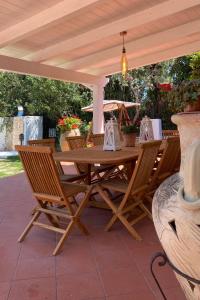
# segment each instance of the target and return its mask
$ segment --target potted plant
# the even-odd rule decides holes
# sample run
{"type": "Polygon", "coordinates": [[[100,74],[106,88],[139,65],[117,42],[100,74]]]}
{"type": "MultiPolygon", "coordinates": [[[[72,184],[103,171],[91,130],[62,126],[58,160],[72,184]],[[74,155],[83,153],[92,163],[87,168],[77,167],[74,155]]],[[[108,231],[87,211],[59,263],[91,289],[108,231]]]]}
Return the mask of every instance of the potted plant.
{"type": "Polygon", "coordinates": [[[71,136],[78,136],[80,135],[80,131],[79,129],[82,123],[80,118],[74,115],[72,116],[64,116],[58,120],[57,128],[59,129],[60,133],[60,146],[62,151],[67,151],[68,149],[68,145],[66,141],[66,137],[71,136]]]}
{"type": "Polygon", "coordinates": [[[186,112],[200,111],[200,80],[187,80],[189,81],[184,81],[180,84],[178,86],[174,86],[172,90],[168,93],[168,99],[172,108],[177,112],[181,110],[185,110],[183,111],[186,112]]]}
{"type": "Polygon", "coordinates": [[[124,146],[127,147],[133,147],[135,146],[136,136],[136,135],[138,131],[138,126],[135,124],[130,124],[132,125],[127,125],[122,127],[123,136],[124,142],[124,146]]]}

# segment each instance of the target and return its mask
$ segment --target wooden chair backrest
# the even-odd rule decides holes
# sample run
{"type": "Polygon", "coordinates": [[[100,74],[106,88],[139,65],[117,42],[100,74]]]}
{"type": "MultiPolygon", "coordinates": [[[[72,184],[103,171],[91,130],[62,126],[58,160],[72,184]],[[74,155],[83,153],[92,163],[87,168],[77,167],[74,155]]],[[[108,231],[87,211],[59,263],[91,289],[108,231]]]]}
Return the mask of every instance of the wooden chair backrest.
{"type": "Polygon", "coordinates": [[[176,168],[178,168],[178,164],[180,164],[180,141],[179,137],[170,137],[165,140],[165,145],[163,153],[159,162],[158,165],[157,169],[153,177],[153,182],[156,183],[156,180],[158,184],[165,179],[174,173],[176,168]]]}
{"type": "MultiPolygon", "coordinates": [[[[66,137],[66,140],[68,144],[69,150],[73,150],[81,148],[84,148],[86,144],[85,137],[81,136],[75,136],[73,137],[66,137]]],[[[79,174],[87,172],[87,165],[85,164],[75,164],[75,166],[79,174]]]]}
{"type": "Polygon", "coordinates": [[[161,143],[161,141],[150,141],[152,142],[147,142],[140,145],[140,153],[132,176],[127,190],[127,194],[131,193],[132,194],[137,194],[141,192],[145,192],[148,188],[150,179],[154,166],[159,150],[161,143]]]}
{"type": "Polygon", "coordinates": [[[85,147],[86,143],[85,142],[85,137],[81,136],[75,136],[71,137],[66,137],[66,140],[68,144],[70,150],[78,149],[81,148],[85,147]]]}
{"type": "Polygon", "coordinates": [[[91,142],[96,146],[105,144],[104,143],[104,134],[92,134],[91,137],[91,142]]]}
{"type": "Polygon", "coordinates": [[[49,138],[47,139],[31,140],[28,141],[28,145],[33,146],[47,146],[51,148],[54,153],[56,151],[55,140],[54,138],[49,138]]]}
{"type": "Polygon", "coordinates": [[[52,155],[53,151],[50,147],[38,146],[32,147],[34,146],[16,146],[15,148],[19,153],[24,169],[28,178],[33,191],[34,195],[38,200],[47,201],[51,203],[60,203],[64,200],[66,201],[62,188],[59,178],[58,171],[52,155]]]}
{"type": "Polygon", "coordinates": [[[179,134],[178,130],[164,130],[162,132],[164,140],[165,139],[169,137],[172,137],[179,136],[179,134]]]}
{"type": "MultiPolygon", "coordinates": [[[[55,151],[56,153],[56,145],[55,138],[47,138],[47,139],[31,140],[28,141],[28,145],[33,146],[43,146],[50,147],[54,153],[55,151]]],[[[60,175],[64,175],[64,171],[63,170],[60,162],[56,162],[56,165],[58,169],[58,171],[60,175]]]]}

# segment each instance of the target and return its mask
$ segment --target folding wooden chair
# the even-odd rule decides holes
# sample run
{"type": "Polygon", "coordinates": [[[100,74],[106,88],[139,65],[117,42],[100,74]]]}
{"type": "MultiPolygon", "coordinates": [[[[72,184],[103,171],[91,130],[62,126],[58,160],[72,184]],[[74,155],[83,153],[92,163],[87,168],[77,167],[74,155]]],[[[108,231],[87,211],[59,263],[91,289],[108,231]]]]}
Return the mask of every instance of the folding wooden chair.
{"type": "Polygon", "coordinates": [[[138,240],[142,240],[140,236],[137,232],[132,226],[140,220],[146,216],[151,218],[151,214],[150,212],[143,203],[143,199],[145,194],[149,187],[150,178],[154,165],[161,143],[161,141],[155,141],[153,142],[148,142],[140,145],[140,150],[139,157],[130,180],[128,181],[122,180],[118,178],[114,178],[106,181],[96,186],[96,189],[107,204],[111,209],[114,214],[110,221],[106,227],[106,231],[110,229],[117,219],[121,221],[133,237],[138,240]],[[120,192],[124,194],[124,196],[118,206],[114,202],[112,198],[108,196],[104,189],[108,189],[112,191],[120,192]],[[140,210],[141,214],[135,218],[131,219],[131,215],[133,211],[137,206],[140,210]]]}
{"type": "Polygon", "coordinates": [[[163,154],[162,154],[156,170],[152,178],[152,181],[151,186],[153,187],[157,187],[168,177],[175,173],[178,168],[180,168],[180,139],[177,135],[177,137],[169,137],[164,141],[165,143],[163,154]]]}
{"type": "Polygon", "coordinates": [[[32,227],[37,226],[59,233],[62,235],[56,247],[53,252],[53,255],[56,255],[68,236],[73,226],[77,225],[84,234],[88,234],[87,230],[80,220],[80,216],[89,199],[91,188],[84,185],[72,183],[61,183],[59,176],[58,171],[52,156],[52,149],[49,147],[16,146],[15,148],[19,153],[25,171],[32,189],[34,197],[38,203],[33,216],[31,220],[18,240],[20,242],[22,242],[32,227]],[[84,193],[85,195],[79,204],[73,205],[71,199],[80,193],[84,193]],[[51,225],[37,221],[41,214],[45,214],[51,225]],[[60,224],[63,219],[65,219],[69,221],[65,229],[61,228],[60,224]]]}
{"type": "Polygon", "coordinates": [[[169,137],[174,137],[179,136],[179,134],[178,130],[163,130],[162,132],[164,140],[165,139],[169,137]]]}
{"type": "MultiPolygon", "coordinates": [[[[112,169],[113,167],[114,166],[102,165],[99,166],[93,165],[91,168],[92,175],[91,178],[93,182],[95,182],[102,179],[102,177],[101,173],[105,173],[107,171],[112,169]],[[98,179],[95,179],[96,178],[98,179]]],[[[70,150],[72,150],[82,148],[86,146],[86,142],[84,137],[80,136],[75,136],[73,137],[67,137],[66,140],[68,144],[70,150]]],[[[83,164],[75,164],[78,174],[82,174],[88,172],[88,168],[87,164],[83,164]]]]}
{"type": "MultiPolygon", "coordinates": [[[[56,165],[60,176],[60,178],[62,181],[73,182],[82,181],[86,177],[86,173],[83,172],[82,174],[65,174],[61,164],[60,162],[56,161],[56,165]]],[[[48,138],[48,139],[30,140],[28,141],[28,145],[33,146],[47,146],[51,148],[53,152],[56,152],[56,146],[55,139],[53,138],[48,138]]]]}
{"type": "Polygon", "coordinates": [[[169,137],[164,141],[165,143],[163,154],[161,155],[160,160],[157,165],[155,170],[154,170],[149,189],[148,193],[146,193],[146,197],[148,201],[152,202],[153,197],[156,190],[161,183],[167,178],[172,175],[179,170],[180,166],[180,156],[181,152],[180,147],[180,140],[178,136],[176,137],[169,137]]]}
{"type": "Polygon", "coordinates": [[[95,145],[93,146],[103,145],[104,143],[104,134],[92,134],[90,138],[91,142],[95,145]]]}

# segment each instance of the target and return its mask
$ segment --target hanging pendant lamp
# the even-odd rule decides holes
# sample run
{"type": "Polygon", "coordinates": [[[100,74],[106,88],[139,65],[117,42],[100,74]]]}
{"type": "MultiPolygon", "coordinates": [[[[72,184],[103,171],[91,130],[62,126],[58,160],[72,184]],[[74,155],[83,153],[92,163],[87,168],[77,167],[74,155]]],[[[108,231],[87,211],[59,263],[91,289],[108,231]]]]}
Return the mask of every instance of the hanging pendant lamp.
{"type": "Polygon", "coordinates": [[[127,74],[128,70],[128,61],[126,55],[126,51],[124,43],[124,38],[127,33],[126,31],[122,31],[121,33],[120,31],[120,36],[122,36],[123,40],[122,54],[121,59],[121,70],[123,78],[126,79],[127,74]]]}

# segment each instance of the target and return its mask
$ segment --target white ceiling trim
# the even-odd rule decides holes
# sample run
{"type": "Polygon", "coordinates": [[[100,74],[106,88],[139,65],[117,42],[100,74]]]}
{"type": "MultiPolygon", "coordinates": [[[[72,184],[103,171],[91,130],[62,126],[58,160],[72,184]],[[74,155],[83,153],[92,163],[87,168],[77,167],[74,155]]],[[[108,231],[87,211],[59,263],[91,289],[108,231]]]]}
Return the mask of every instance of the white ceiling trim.
{"type": "Polygon", "coordinates": [[[0,70],[13,72],[23,74],[27,74],[32,75],[39,76],[52,79],[65,81],[79,83],[94,84],[98,84],[100,77],[95,76],[78,72],[66,70],[64,69],[37,63],[35,62],[29,62],[21,59],[13,58],[6,56],[0,55],[0,70]]]}

